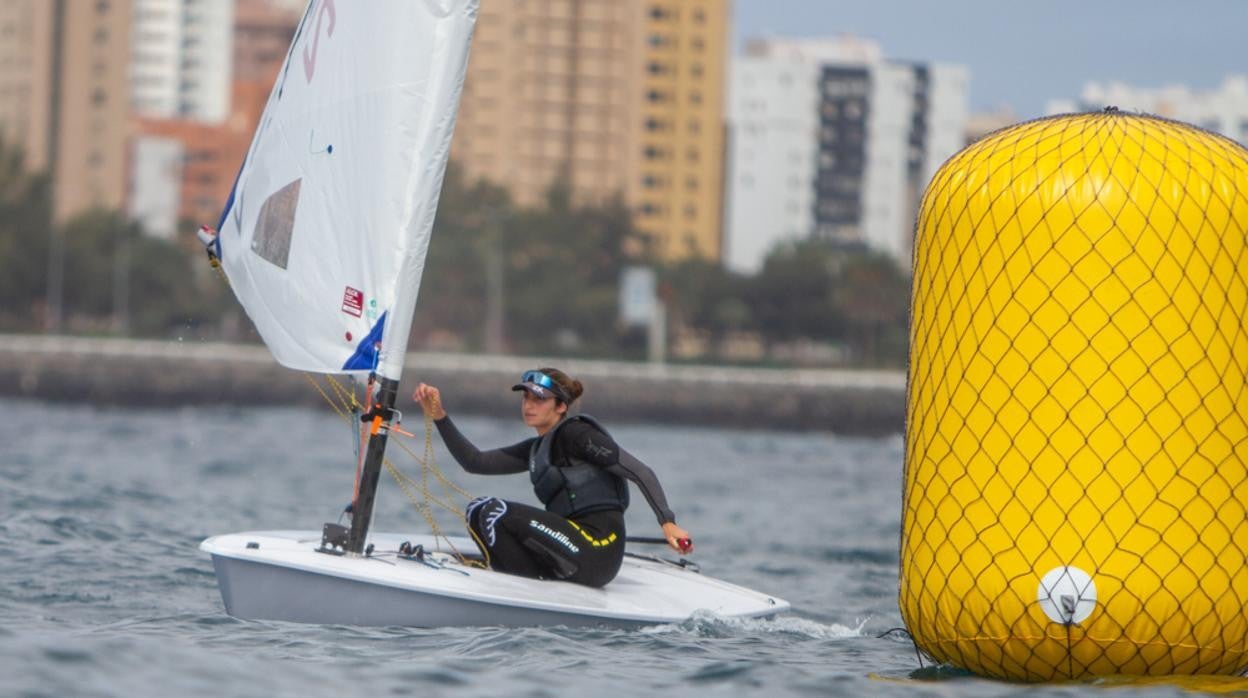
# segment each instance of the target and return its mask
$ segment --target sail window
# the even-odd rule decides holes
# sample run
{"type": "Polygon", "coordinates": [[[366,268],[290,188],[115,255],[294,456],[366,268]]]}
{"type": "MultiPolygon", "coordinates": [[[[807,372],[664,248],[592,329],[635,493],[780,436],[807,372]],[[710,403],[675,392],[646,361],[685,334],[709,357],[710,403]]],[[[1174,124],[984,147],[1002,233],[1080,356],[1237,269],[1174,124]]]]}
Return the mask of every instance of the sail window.
{"type": "Polygon", "coordinates": [[[264,259],[283,269],[287,268],[291,240],[301,184],[300,178],[283,187],[268,198],[262,206],[256,226],[251,246],[252,251],[264,259]]]}

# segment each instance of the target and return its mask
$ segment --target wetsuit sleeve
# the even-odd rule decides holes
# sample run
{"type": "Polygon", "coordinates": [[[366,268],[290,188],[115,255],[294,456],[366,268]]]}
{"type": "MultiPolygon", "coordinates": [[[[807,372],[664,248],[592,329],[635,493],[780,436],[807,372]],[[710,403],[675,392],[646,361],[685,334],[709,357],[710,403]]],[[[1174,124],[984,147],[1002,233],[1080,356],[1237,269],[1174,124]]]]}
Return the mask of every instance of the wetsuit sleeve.
{"type": "Polygon", "coordinates": [[[513,474],[527,471],[528,467],[527,460],[530,447],[534,439],[528,439],[514,445],[482,452],[459,431],[448,415],[434,422],[444,442],[452,455],[465,471],[475,474],[492,475],[513,474]]]}
{"type": "Polygon", "coordinates": [[[610,472],[634,482],[640,490],[658,519],[660,525],[670,522],[675,522],[675,516],[668,506],[665,495],[652,469],[634,456],[623,449],[619,449],[619,462],[605,468],[610,472]]]}

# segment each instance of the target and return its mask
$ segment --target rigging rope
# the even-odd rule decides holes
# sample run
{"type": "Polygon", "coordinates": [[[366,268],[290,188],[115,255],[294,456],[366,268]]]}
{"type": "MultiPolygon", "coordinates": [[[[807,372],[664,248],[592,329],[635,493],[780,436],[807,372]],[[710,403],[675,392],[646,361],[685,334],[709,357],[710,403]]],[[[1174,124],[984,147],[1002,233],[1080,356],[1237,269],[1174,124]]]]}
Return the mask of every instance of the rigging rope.
{"type": "MultiPolygon", "coordinates": [[[[424,452],[420,457],[403,441],[395,439],[394,443],[421,465],[421,475],[419,483],[413,478],[402,472],[389,457],[384,457],[383,462],[392,478],[429,525],[436,540],[445,542],[456,559],[464,566],[489,567],[488,552],[483,562],[469,558],[459,551],[438,523],[434,515],[433,504],[459,516],[462,509],[453,502],[453,495],[458,494],[466,500],[471,499],[471,495],[448,478],[436,464],[433,446],[433,419],[427,413],[424,417],[425,427],[424,452]],[[440,497],[431,490],[429,480],[430,473],[452,497],[448,500],[445,495],[440,497]]],[[[334,398],[324,390],[312,374],[304,373],[305,377],[340,417],[349,422],[353,421],[352,417],[363,405],[356,399],[354,392],[344,387],[331,376],[325,376],[334,398]]],[[[467,527],[470,534],[483,552],[487,549],[471,527],[467,527]]],[[[401,435],[414,436],[410,433],[392,427],[391,432],[401,435]]]]}

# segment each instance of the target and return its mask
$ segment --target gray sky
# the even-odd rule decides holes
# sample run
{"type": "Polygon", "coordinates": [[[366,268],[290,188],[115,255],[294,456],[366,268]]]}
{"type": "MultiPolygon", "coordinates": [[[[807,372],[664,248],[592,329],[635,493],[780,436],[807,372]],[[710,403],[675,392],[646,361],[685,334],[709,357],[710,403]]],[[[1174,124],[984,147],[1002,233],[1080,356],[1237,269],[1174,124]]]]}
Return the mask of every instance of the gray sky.
{"type": "Polygon", "coordinates": [[[760,35],[814,37],[848,33],[877,40],[888,58],[965,64],[971,71],[971,108],[977,112],[1008,104],[1022,118],[1040,116],[1048,99],[1077,97],[1086,82],[1118,80],[1142,88],[1182,83],[1197,88],[1216,88],[1229,73],[1248,74],[1248,0],[882,0],[730,0],[735,6],[734,29],[738,50],[744,39],[760,35]]]}

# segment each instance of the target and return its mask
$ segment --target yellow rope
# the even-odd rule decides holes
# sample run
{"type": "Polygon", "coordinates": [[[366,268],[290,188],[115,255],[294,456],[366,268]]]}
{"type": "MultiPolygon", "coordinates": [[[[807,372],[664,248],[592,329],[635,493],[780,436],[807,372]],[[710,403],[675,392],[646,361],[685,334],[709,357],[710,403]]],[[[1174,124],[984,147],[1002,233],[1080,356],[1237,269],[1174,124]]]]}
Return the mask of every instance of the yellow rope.
{"type": "Polygon", "coordinates": [[[347,410],[353,411],[355,407],[364,405],[356,397],[354,391],[342,386],[338,382],[331,377],[327,377],[328,381],[336,396],[347,410]]]}
{"type": "Polygon", "coordinates": [[[223,269],[222,265],[218,259],[212,258],[210,265],[226,283],[229,287],[229,280],[223,269]]]}
{"type": "MultiPolygon", "coordinates": [[[[389,457],[384,457],[383,462],[395,482],[429,524],[435,539],[444,541],[459,562],[467,566],[488,567],[488,552],[484,563],[468,558],[458,550],[435,520],[432,503],[457,515],[461,508],[435,495],[429,488],[428,476],[431,472],[443,487],[471,500],[471,495],[451,481],[436,465],[433,446],[433,421],[431,416],[425,414],[425,444],[423,457],[419,456],[406,444],[399,440],[393,442],[421,464],[422,474],[419,486],[415,480],[401,471],[389,457]],[[419,499],[413,490],[420,489],[419,499]]],[[[340,403],[331,398],[312,374],[304,373],[305,377],[339,416],[348,422],[352,422],[351,408],[359,404],[353,392],[347,389],[331,376],[325,376],[330,388],[340,403]]],[[[468,527],[469,532],[483,552],[487,550],[476,532],[468,527]]]]}
{"type": "Polygon", "coordinates": [[[322,397],[335,411],[339,416],[349,423],[351,417],[343,411],[340,407],[325,391],[315,379],[312,374],[305,372],[304,377],[322,397]]]}
{"type": "MultiPolygon", "coordinates": [[[[436,504],[446,510],[459,514],[460,508],[441,499],[433,494],[429,487],[428,477],[431,470],[440,482],[467,498],[471,498],[469,494],[449,481],[436,465],[432,441],[433,423],[432,416],[425,414],[425,444],[424,457],[419,457],[401,441],[395,441],[399,446],[421,464],[421,481],[419,486],[423,497],[419,502],[412,491],[416,486],[415,481],[397,468],[388,457],[383,460],[389,472],[399,486],[425,518],[436,539],[443,540],[461,564],[477,566],[488,566],[488,552],[484,565],[468,558],[461,553],[442,530],[435,519],[431,503],[436,504]]],[[[477,541],[479,549],[485,551],[485,547],[473,529],[468,527],[469,534],[477,541]]]]}

